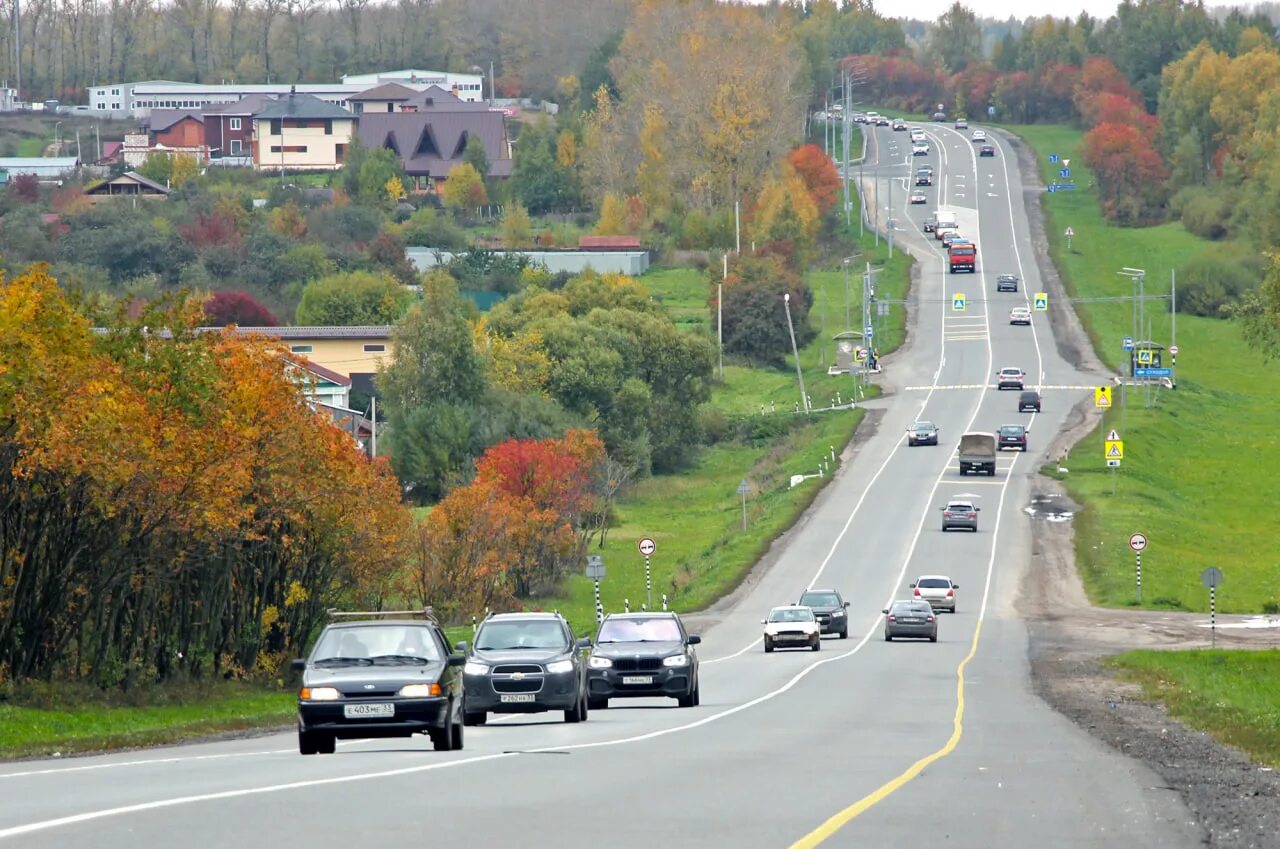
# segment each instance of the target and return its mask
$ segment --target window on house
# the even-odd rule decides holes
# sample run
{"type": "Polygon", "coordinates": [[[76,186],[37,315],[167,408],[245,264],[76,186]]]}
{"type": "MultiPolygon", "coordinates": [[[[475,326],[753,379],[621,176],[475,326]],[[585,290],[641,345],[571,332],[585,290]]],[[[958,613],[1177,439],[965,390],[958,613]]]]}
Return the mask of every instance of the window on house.
{"type": "Polygon", "coordinates": [[[120,92],[120,89],[114,87],[111,91],[112,96],[119,96],[120,92]]]}
{"type": "Polygon", "coordinates": [[[355,102],[353,105],[353,109],[354,113],[358,115],[363,114],[363,103],[359,102],[355,102]]]}
{"type": "Polygon", "coordinates": [[[389,113],[393,113],[394,111],[394,104],[389,102],[387,105],[387,110],[385,110],[389,113]]]}
{"type": "Polygon", "coordinates": [[[230,155],[235,156],[239,156],[243,154],[241,139],[236,138],[230,139],[230,155]]]}
{"type": "Polygon", "coordinates": [[[276,145],[272,145],[270,149],[270,153],[289,153],[306,154],[308,151],[308,145],[288,145],[284,146],[276,145]]]}
{"type": "Polygon", "coordinates": [[[332,120],[324,120],[324,131],[326,135],[332,135],[333,128],[332,125],[332,120]]]}
{"type": "Polygon", "coordinates": [[[290,345],[291,353],[300,354],[309,354],[313,352],[313,346],[309,344],[290,345]]]}
{"type": "Polygon", "coordinates": [[[231,130],[237,131],[241,130],[241,118],[235,117],[229,119],[230,127],[231,130]]]}
{"type": "Polygon", "coordinates": [[[270,119],[270,134],[275,135],[281,135],[281,119],[270,119]]]}
{"type": "Polygon", "coordinates": [[[337,144],[335,147],[335,161],[340,164],[344,161],[345,151],[347,146],[344,144],[337,144]]]}
{"type": "Polygon", "coordinates": [[[120,107],[119,103],[112,103],[112,109],[114,110],[118,110],[121,108],[120,107]]]}
{"type": "Polygon", "coordinates": [[[386,349],[384,344],[365,344],[363,347],[364,352],[385,352],[386,349]]]}

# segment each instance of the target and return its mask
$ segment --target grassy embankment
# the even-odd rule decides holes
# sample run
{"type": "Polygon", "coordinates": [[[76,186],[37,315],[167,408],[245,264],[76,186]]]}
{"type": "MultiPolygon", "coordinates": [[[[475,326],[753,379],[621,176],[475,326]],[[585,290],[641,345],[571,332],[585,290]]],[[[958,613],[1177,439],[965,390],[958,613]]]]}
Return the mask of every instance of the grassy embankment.
{"type": "MultiPolygon", "coordinates": [[[[1087,590],[1094,603],[1117,606],[1135,604],[1135,561],[1126,543],[1132,532],[1144,532],[1151,542],[1143,555],[1143,606],[1208,611],[1208,595],[1198,578],[1205,567],[1218,566],[1226,577],[1216,597],[1220,612],[1249,613],[1280,603],[1280,588],[1276,586],[1275,521],[1258,503],[1258,495],[1275,489],[1275,470],[1280,468],[1280,440],[1274,428],[1280,417],[1280,374],[1244,343],[1236,326],[1227,320],[1178,315],[1177,390],[1154,391],[1148,407],[1145,390],[1129,389],[1123,414],[1118,393],[1115,407],[1102,418],[1104,428],[1121,430],[1125,452],[1114,495],[1112,477],[1104,464],[1101,433],[1095,432],[1072,451],[1064,484],[1087,508],[1076,517],[1076,557],[1087,590]]],[[[1090,186],[1093,179],[1079,154],[1081,133],[1065,127],[1011,127],[1035,149],[1043,175],[1056,174],[1046,157],[1052,152],[1069,159],[1076,191],[1044,195],[1051,253],[1074,297],[1129,296],[1134,289],[1129,279],[1118,274],[1123,266],[1146,269],[1146,294],[1169,294],[1171,272],[1212,243],[1192,235],[1176,222],[1148,228],[1119,228],[1105,222],[1090,186]],[[1063,234],[1067,226],[1075,230],[1069,251],[1063,234]]],[[[1106,365],[1120,374],[1123,337],[1133,332],[1130,303],[1084,303],[1077,308],[1106,365]]],[[[1171,344],[1171,318],[1165,302],[1149,302],[1146,309],[1157,343],[1171,344]]]]}

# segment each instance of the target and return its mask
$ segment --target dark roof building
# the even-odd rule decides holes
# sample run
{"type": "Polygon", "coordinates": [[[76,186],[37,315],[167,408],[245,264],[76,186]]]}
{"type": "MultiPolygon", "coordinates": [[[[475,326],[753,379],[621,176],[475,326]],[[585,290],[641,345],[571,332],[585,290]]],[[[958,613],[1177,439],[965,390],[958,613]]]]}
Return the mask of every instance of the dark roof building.
{"type": "Polygon", "coordinates": [[[475,136],[483,144],[490,164],[489,177],[508,178],[512,171],[503,116],[484,107],[472,108],[475,104],[435,104],[420,98],[423,110],[418,112],[366,113],[361,116],[357,130],[361,143],[370,148],[386,147],[398,155],[405,171],[417,189],[435,189],[447,176],[450,169],[461,162],[469,140],[475,136]]]}
{"type": "Polygon", "coordinates": [[[330,119],[353,119],[353,114],[345,109],[308,94],[291,93],[265,103],[253,114],[254,120],[291,119],[305,119],[309,120],[330,119]]]}

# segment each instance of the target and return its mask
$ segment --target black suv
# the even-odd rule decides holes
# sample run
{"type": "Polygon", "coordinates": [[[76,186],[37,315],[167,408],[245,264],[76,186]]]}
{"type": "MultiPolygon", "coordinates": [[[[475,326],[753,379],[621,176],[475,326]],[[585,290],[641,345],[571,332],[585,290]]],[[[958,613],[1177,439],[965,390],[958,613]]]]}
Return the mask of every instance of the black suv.
{"type": "Polygon", "coordinates": [[[1038,413],[1041,412],[1041,396],[1039,392],[1028,390],[1020,393],[1018,404],[1018,412],[1033,411],[1038,413]]]}
{"type": "Polygon", "coordinates": [[[1019,276],[1011,274],[1001,274],[997,276],[996,292],[1017,292],[1019,287],[1019,276]]]}
{"type": "MultiPolygon", "coordinates": [[[[428,733],[436,750],[459,750],[463,748],[462,723],[464,704],[460,671],[465,658],[449,653],[445,636],[433,618],[345,621],[331,623],[324,629],[307,659],[293,660],[292,667],[302,672],[302,683],[298,698],[298,747],[302,755],[332,754],[338,738],[408,737],[415,733],[428,733]]],[[[387,614],[337,614],[370,616],[387,614]]]]}
{"type": "Polygon", "coordinates": [[[813,612],[820,625],[821,634],[834,633],[841,639],[847,639],[848,631],[847,610],[849,603],[843,600],[839,592],[833,589],[811,589],[802,594],[797,605],[809,607],[813,612]]]}
{"type": "Polygon", "coordinates": [[[1004,425],[999,428],[997,435],[999,451],[1008,448],[1016,448],[1024,452],[1027,450],[1027,431],[1023,425],[1004,425]]]}
{"type": "Polygon", "coordinates": [[[671,612],[608,614],[600,625],[589,662],[589,704],[592,709],[607,709],[609,698],[650,697],[675,697],[680,707],[691,707],[700,704],[698,657],[693,647],[701,642],[700,636],[688,634],[679,616],[671,612]]]}
{"type": "Polygon", "coordinates": [[[576,723],[587,719],[586,671],[585,650],[591,643],[586,637],[576,641],[566,620],[556,612],[490,614],[481,624],[470,647],[463,641],[456,648],[467,655],[463,678],[466,692],[465,725],[484,725],[488,713],[534,713],[563,710],[565,722],[576,723]]]}

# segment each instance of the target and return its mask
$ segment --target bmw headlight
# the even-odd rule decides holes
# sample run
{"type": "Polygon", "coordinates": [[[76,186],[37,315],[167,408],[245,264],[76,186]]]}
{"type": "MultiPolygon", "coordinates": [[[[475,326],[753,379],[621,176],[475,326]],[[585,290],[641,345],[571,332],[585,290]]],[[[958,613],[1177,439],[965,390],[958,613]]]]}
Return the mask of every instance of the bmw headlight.
{"type": "Polygon", "coordinates": [[[441,695],[442,690],[439,683],[415,683],[403,686],[399,692],[399,696],[410,698],[417,698],[437,696],[441,695]]]}
{"type": "Polygon", "coordinates": [[[683,667],[688,665],[689,659],[687,655],[683,654],[670,656],[663,659],[663,667],[683,667]]]}
{"type": "Polygon", "coordinates": [[[835,610],[832,614],[833,617],[843,617],[846,615],[844,610],[835,610]]]}
{"type": "Polygon", "coordinates": [[[595,669],[605,669],[610,668],[614,665],[610,658],[594,656],[594,655],[589,658],[588,663],[589,667],[595,669]]]}
{"type": "Polygon", "coordinates": [[[336,688],[330,687],[317,687],[313,688],[303,688],[300,692],[300,698],[304,700],[319,701],[325,701],[338,700],[340,697],[340,693],[336,688]]]}
{"type": "Polygon", "coordinates": [[[547,672],[553,674],[571,672],[573,669],[573,661],[565,658],[564,660],[554,661],[546,665],[547,672]]]}
{"type": "Polygon", "coordinates": [[[464,674],[482,676],[488,674],[489,670],[489,665],[475,661],[467,661],[464,667],[464,674]]]}

